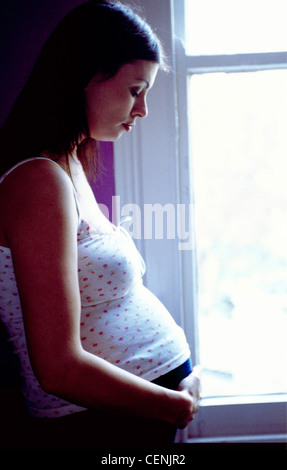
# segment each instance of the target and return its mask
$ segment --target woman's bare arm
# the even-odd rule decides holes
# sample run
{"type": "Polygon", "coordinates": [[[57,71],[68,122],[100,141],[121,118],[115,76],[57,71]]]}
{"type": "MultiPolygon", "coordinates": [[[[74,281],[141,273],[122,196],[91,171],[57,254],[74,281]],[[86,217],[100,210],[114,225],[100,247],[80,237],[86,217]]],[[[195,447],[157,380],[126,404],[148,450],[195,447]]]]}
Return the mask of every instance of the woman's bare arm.
{"type": "Polygon", "coordinates": [[[192,397],[185,391],[171,391],[130,374],[83,350],[80,340],[80,299],[77,269],[77,234],[78,218],[72,186],[60,169],[52,163],[42,160],[27,163],[17,169],[2,182],[7,202],[4,214],[5,235],[12,253],[13,261],[21,302],[30,357],[33,369],[42,387],[49,392],[85,407],[96,408],[159,419],[173,423],[180,427],[186,426],[191,419],[194,411],[192,397]]]}

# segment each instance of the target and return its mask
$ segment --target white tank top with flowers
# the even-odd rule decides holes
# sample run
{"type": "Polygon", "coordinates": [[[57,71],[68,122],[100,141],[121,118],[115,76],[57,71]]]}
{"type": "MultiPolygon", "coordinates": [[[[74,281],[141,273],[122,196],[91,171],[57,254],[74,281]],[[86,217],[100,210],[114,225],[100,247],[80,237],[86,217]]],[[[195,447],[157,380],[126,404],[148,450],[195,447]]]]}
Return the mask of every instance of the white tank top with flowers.
{"type": "MultiPolygon", "coordinates": [[[[87,351],[131,373],[151,381],[179,366],[190,357],[190,352],[183,330],[178,327],[170,314],[163,305],[143,284],[142,279],[145,269],[145,265],[130,236],[121,226],[117,227],[110,233],[102,233],[95,227],[90,227],[80,216],[78,231],[78,271],[81,301],[80,333],[82,346],[87,351]]],[[[0,247],[0,319],[6,326],[9,337],[20,360],[23,382],[23,393],[28,411],[34,416],[45,417],[58,417],[85,409],[45,392],[41,387],[33,372],[29,359],[19,295],[13,267],[10,248],[0,247]]],[[[0,183],[7,174],[0,179],[0,183]]]]}

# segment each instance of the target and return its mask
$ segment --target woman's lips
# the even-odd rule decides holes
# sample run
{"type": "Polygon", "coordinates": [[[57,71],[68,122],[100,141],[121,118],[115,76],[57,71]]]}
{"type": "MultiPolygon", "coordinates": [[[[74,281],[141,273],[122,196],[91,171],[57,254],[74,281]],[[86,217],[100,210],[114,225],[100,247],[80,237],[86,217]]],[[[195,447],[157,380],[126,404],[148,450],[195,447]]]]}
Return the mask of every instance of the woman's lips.
{"type": "Polygon", "coordinates": [[[132,123],[128,124],[130,123],[124,123],[123,126],[126,131],[126,132],[130,132],[131,131],[133,126],[135,125],[132,123]]]}

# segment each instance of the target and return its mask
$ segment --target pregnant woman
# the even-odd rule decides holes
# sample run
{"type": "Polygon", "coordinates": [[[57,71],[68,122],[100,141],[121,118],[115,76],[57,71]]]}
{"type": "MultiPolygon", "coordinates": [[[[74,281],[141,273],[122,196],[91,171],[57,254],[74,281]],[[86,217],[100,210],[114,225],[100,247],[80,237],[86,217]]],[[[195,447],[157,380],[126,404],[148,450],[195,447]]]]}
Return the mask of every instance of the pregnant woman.
{"type": "Polygon", "coordinates": [[[28,414],[21,426],[22,439],[18,446],[30,449],[84,449],[161,447],[173,443],[176,428],[184,428],[191,421],[199,406],[199,378],[197,368],[192,371],[189,348],[183,332],[163,305],[141,282],[145,266],[128,233],[110,223],[101,212],[88,182],[100,167],[96,141],[116,141],[124,132],[130,132],[138,119],[147,116],[146,94],[153,85],[159,68],[164,68],[164,56],[161,44],[146,22],[120,2],[91,0],[76,8],[63,19],[46,43],[26,85],[2,128],[0,138],[1,165],[0,194],[0,315],[21,365],[22,388],[28,414]]]}

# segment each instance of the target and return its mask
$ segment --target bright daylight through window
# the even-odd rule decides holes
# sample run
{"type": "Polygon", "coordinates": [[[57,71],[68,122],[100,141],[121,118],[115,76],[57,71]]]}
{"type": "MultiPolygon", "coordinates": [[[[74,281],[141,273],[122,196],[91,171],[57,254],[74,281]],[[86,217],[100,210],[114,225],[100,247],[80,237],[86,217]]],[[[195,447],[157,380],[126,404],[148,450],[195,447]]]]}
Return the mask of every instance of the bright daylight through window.
{"type": "MultiPolygon", "coordinates": [[[[188,98],[192,173],[191,178],[194,186],[199,291],[198,306],[199,358],[203,367],[202,396],[215,396],[287,393],[286,377],[287,363],[286,341],[287,327],[287,187],[286,183],[287,165],[286,125],[287,121],[287,69],[270,68],[265,70],[238,72],[216,70],[206,73],[190,74],[188,81],[188,98]]],[[[195,56],[202,55],[248,54],[287,51],[286,19],[287,15],[287,0],[186,0],[186,40],[187,54],[195,56]]]]}

